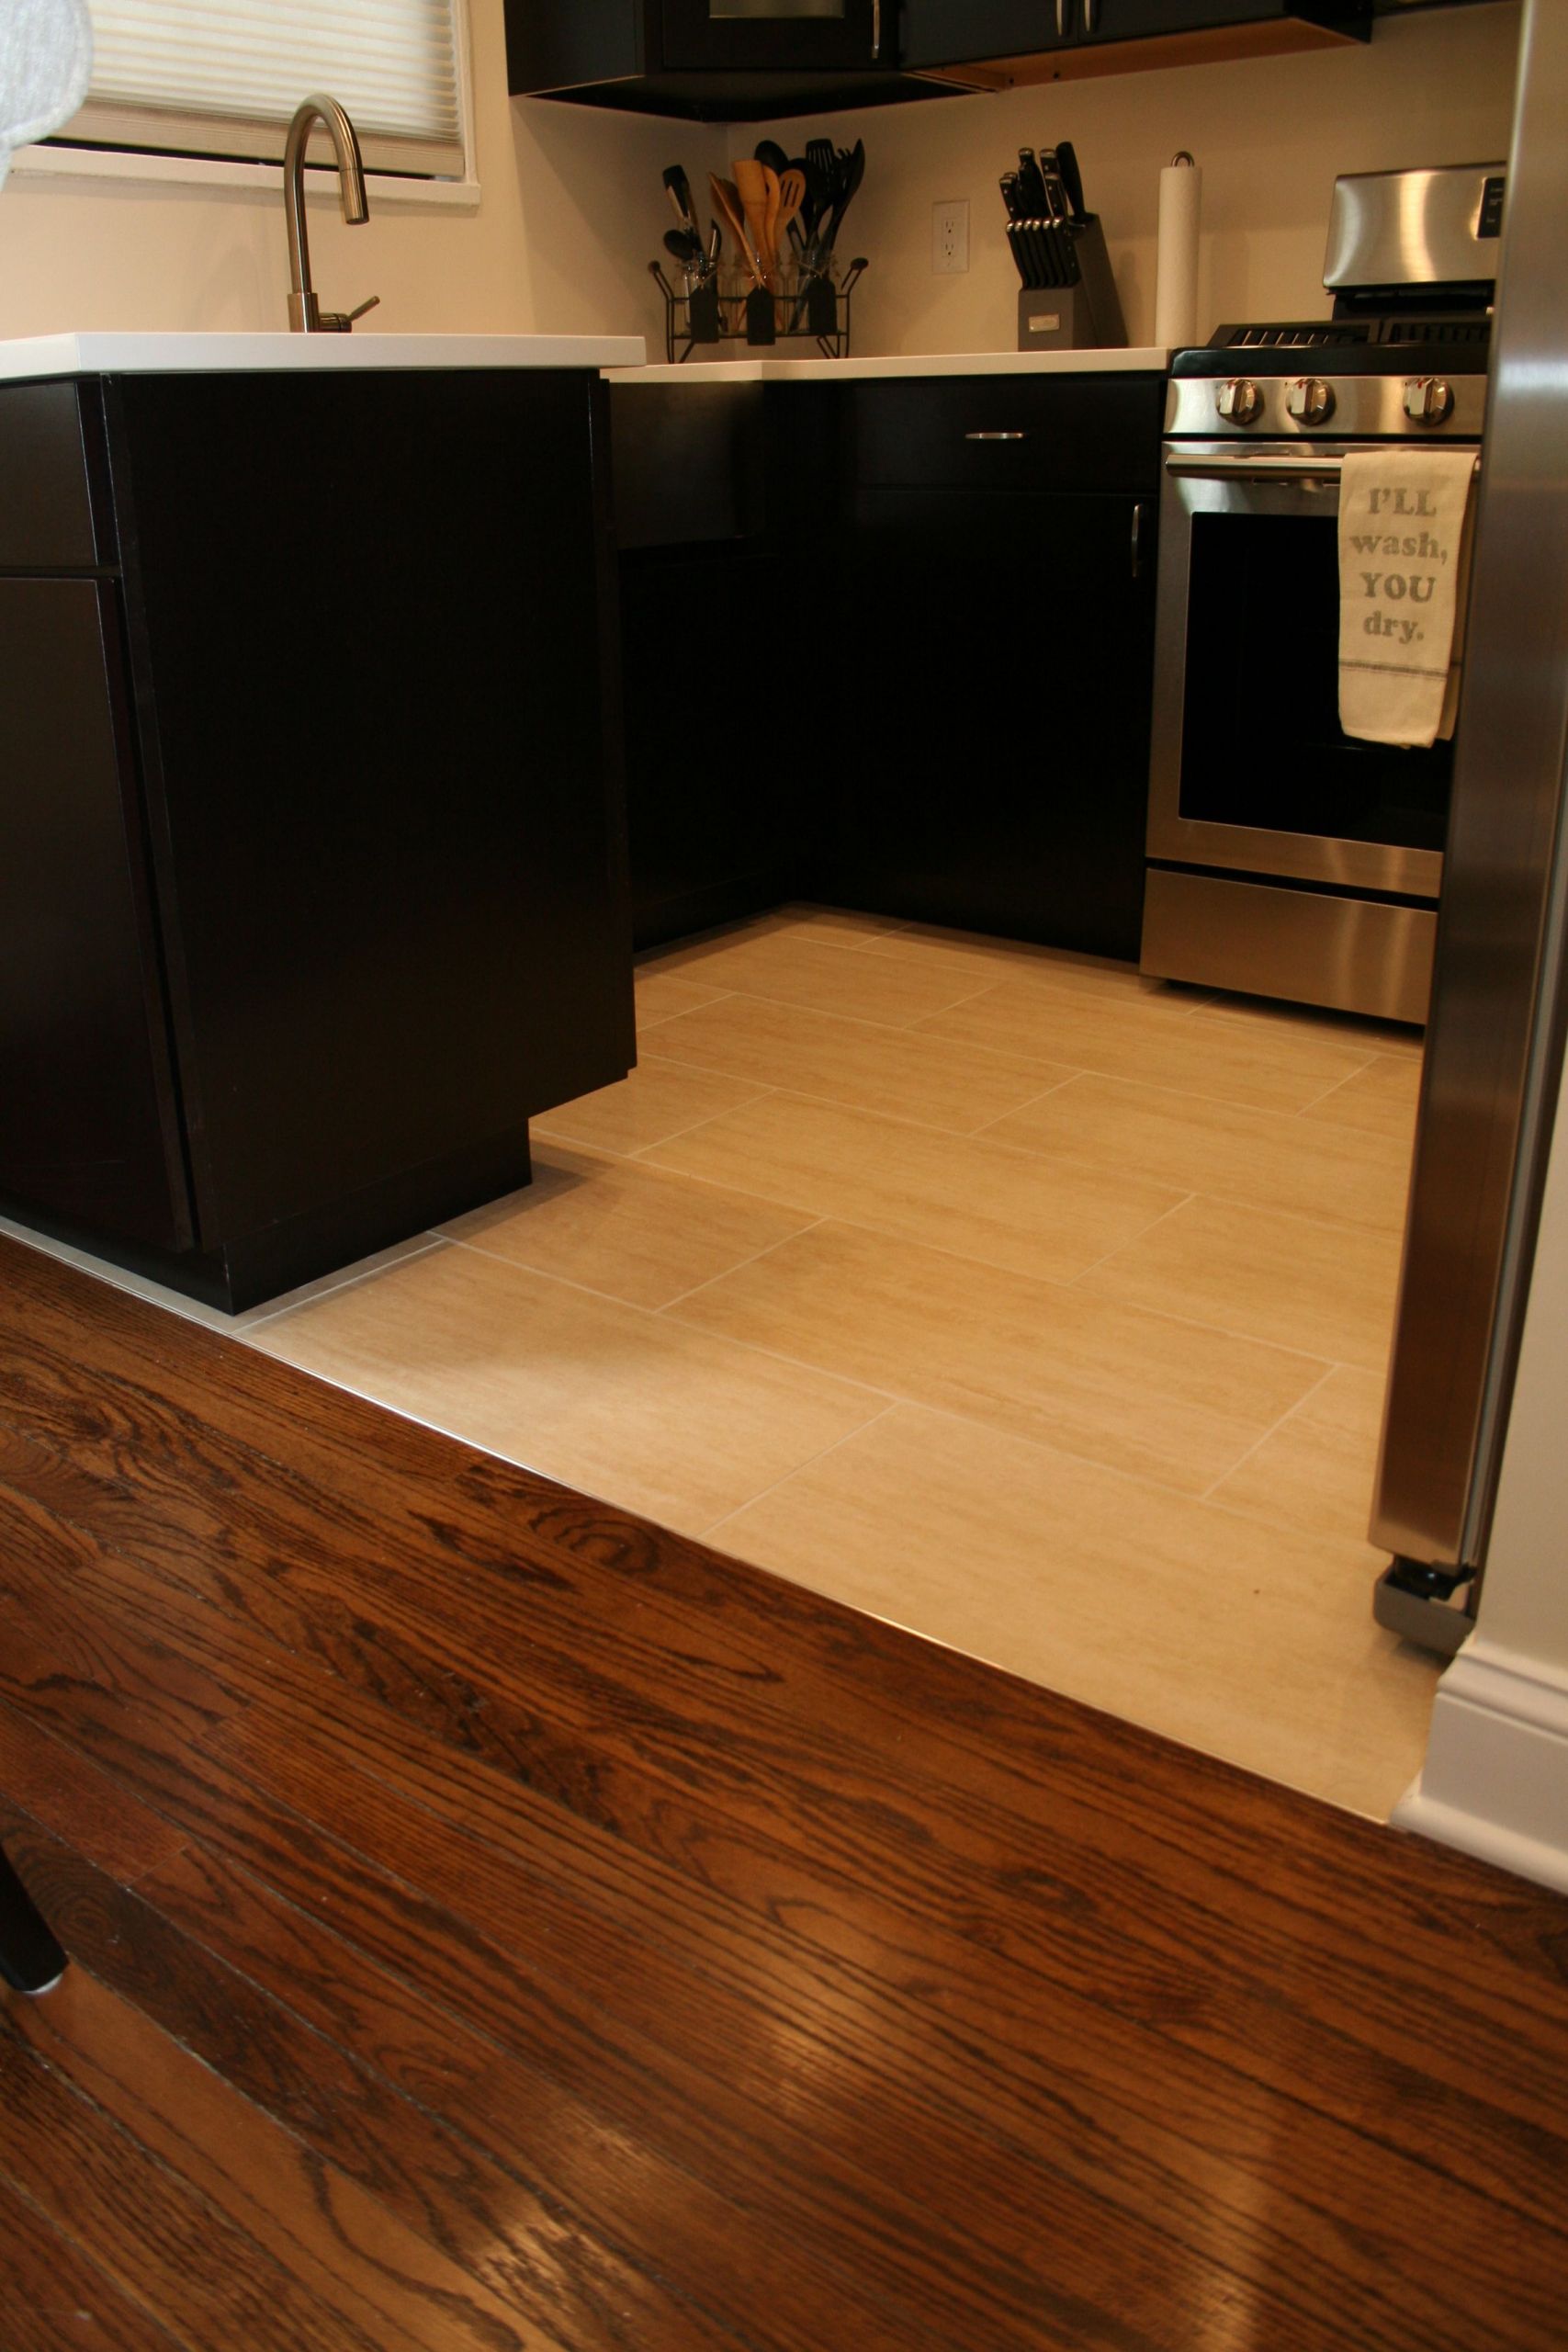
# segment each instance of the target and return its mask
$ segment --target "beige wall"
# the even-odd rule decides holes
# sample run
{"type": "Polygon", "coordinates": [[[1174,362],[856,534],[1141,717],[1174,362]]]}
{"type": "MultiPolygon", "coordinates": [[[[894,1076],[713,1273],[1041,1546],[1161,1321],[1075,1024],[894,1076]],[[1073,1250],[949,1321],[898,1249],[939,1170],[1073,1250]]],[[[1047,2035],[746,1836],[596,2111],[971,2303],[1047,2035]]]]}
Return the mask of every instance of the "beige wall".
{"type": "MultiPolygon", "coordinates": [[[[660,167],[684,153],[705,172],[724,143],[713,132],[538,101],[513,102],[506,95],[502,0],[471,0],[478,163],[483,199],[478,212],[424,211],[383,205],[363,229],[348,232],[330,204],[311,204],[310,234],[316,284],[334,306],[378,291],[382,302],[360,331],[653,331],[660,309],[645,268],[671,217],[660,183],[660,167]]],[[[93,180],[45,179],[17,169],[0,198],[0,337],[84,328],[247,329],[284,325],[288,281],[282,205],[278,195],[93,180]]]]}
{"type": "MultiPolygon", "coordinates": [[[[811,124],[846,145],[863,136],[869,156],[864,185],[844,233],[851,248],[873,262],[856,301],[857,348],[864,353],[1012,348],[1016,343],[1016,273],[1006,246],[998,180],[1021,147],[1075,143],[1090,206],[1102,213],[1132,343],[1152,336],[1158,170],[1185,147],[1203,168],[1204,224],[1199,303],[1201,333],[1224,320],[1327,315],[1321,275],[1332,180],[1341,172],[1506,155],[1519,10],[1512,0],[1380,22],[1371,45],[1276,60],[1165,70],[886,109],[811,124]],[[972,259],[967,276],[939,277],[931,273],[931,206],[955,197],[971,202],[972,259]]],[[[798,123],[775,127],[784,144],[807,135],[798,123]]]]}
{"type": "MultiPolygon", "coordinates": [[[[862,352],[1010,348],[1015,340],[1015,284],[995,181],[1021,145],[1075,141],[1094,205],[1104,213],[1133,341],[1152,332],[1157,171],[1180,146],[1204,166],[1205,231],[1200,303],[1201,320],[1324,312],[1321,268],[1329,187],[1337,170],[1479,158],[1506,152],[1518,11],[1515,0],[1383,22],[1371,47],[1292,59],[1164,71],[776,126],[792,153],[813,129],[866,141],[870,166],[846,240],[874,261],[856,306],[862,352]],[[972,202],[973,266],[964,277],[935,278],[930,269],[931,206],[956,195],[972,202]]],[[[382,296],[364,331],[659,331],[660,308],[645,271],[670,220],[658,177],[664,163],[682,159],[699,189],[708,169],[760,135],[506,97],[502,0],[471,0],[480,209],[468,214],[381,207],[364,230],[348,232],[327,204],[311,206],[316,281],[333,303],[382,296]]],[[[17,171],[0,199],[0,335],[86,327],[247,328],[280,324],[287,286],[281,208],[277,196],[32,177],[17,171]]]]}

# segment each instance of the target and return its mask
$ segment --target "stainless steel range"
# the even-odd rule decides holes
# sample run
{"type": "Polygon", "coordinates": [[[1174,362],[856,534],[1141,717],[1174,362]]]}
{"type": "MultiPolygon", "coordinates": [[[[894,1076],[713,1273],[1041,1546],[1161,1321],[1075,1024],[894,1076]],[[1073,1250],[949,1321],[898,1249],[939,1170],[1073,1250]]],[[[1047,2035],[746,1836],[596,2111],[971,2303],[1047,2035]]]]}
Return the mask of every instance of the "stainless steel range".
{"type": "Polygon", "coordinates": [[[1419,1023],[1426,1015],[1452,769],[1452,742],[1410,750],[1349,738],[1338,725],[1338,513],[1340,463],[1352,449],[1434,442],[1480,446],[1505,177],[1501,164],[1341,177],[1336,186],[1324,282],[1336,296],[1330,321],[1221,327],[1207,347],[1177,354],[1168,398],[1143,970],[1155,975],[1419,1023]]]}

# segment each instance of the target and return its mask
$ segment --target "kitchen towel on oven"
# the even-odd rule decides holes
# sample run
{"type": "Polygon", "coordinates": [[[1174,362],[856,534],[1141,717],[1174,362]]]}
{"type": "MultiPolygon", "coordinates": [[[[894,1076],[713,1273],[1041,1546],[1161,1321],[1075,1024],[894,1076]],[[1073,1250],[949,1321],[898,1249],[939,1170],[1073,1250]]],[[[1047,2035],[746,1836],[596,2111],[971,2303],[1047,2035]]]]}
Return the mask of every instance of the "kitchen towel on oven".
{"type": "Polygon", "coordinates": [[[1340,599],[1339,717],[1348,735],[1393,745],[1430,746],[1439,735],[1451,733],[1457,706],[1469,514],[1476,453],[1468,447],[1352,451],[1342,461],[1338,526],[1340,599]]]}

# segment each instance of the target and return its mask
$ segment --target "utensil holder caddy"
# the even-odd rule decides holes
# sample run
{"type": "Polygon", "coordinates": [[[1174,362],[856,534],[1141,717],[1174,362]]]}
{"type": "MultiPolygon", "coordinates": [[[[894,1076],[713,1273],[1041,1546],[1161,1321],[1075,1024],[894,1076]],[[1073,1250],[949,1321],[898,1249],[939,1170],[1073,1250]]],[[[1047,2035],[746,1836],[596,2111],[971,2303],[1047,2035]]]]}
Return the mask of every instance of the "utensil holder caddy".
{"type": "Polygon", "coordinates": [[[696,347],[738,341],[758,349],[795,340],[815,341],[823,357],[840,359],[850,356],[852,290],[868,265],[863,257],[853,259],[840,284],[825,277],[813,279],[805,288],[776,294],[762,287],[743,295],[726,295],[712,280],[688,293],[677,293],[657,262],[649,265],[664,302],[666,358],[671,365],[683,363],[696,347]]]}

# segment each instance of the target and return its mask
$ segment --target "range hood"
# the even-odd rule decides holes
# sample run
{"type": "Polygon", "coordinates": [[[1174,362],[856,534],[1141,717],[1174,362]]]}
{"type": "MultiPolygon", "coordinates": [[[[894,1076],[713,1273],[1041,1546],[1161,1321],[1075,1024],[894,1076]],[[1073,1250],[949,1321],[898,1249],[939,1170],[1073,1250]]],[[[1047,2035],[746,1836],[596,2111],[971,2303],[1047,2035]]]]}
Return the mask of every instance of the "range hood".
{"type": "MultiPolygon", "coordinates": [[[[948,83],[897,70],[897,11],[895,0],[882,0],[888,62],[873,65],[869,38],[863,62],[809,68],[734,62],[772,47],[787,58],[790,42],[764,35],[762,13],[741,3],[712,7],[714,26],[747,30],[714,40],[715,60],[694,61],[671,24],[680,11],[666,0],[505,0],[509,92],[626,111],[716,122],[761,121],[958,95],[948,83]]],[[[808,26],[846,9],[780,8],[774,0],[766,16],[808,26]]]]}

